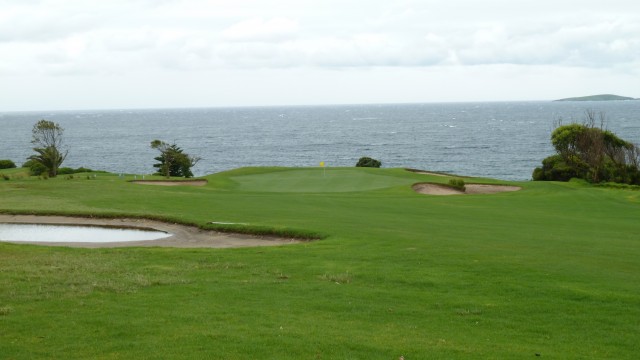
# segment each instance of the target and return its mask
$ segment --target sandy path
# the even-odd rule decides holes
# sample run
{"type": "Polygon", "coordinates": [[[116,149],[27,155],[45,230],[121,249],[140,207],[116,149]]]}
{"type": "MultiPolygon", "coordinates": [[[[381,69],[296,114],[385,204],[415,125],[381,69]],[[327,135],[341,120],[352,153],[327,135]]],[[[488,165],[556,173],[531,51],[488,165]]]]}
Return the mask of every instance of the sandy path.
{"type": "Polygon", "coordinates": [[[509,192],[521,190],[521,188],[516,186],[498,185],[476,184],[465,184],[466,191],[463,192],[444,185],[428,183],[421,183],[413,185],[413,190],[421,194],[434,195],[454,195],[477,194],[492,194],[504,192],[509,192]]]}
{"type": "Polygon", "coordinates": [[[213,231],[203,230],[193,227],[143,219],[110,219],[52,216],[14,215],[0,215],[0,223],[60,224],[95,225],[114,227],[121,227],[151,229],[163,231],[173,235],[164,239],[143,241],[100,243],[89,243],[19,242],[14,242],[21,244],[32,244],[54,246],[61,246],[91,248],[114,247],[155,247],[208,248],[252,247],[263,246],[274,246],[286,244],[299,243],[299,240],[274,237],[263,237],[239,234],[222,233],[213,231]]]}

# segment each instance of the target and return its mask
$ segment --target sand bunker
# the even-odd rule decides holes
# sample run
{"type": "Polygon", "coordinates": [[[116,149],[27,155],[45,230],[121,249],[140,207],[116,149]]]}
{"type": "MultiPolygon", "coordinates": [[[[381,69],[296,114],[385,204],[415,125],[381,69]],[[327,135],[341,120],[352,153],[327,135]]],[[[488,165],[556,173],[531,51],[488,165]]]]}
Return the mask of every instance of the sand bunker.
{"type": "Polygon", "coordinates": [[[112,247],[169,247],[192,248],[220,248],[243,247],[274,246],[302,242],[298,240],[275,237],[262,237],[247,235],[223,233],[213,231],[203,230],[193,227],[143,219],[107,219],[52,216],[10,215],[0,215],[0,223],[37,224],[50,224],[67,225],[71,224],[84,225],[91,225],[112,227],[154,229],[172,234],[172,236],[156,240],[131,241],[127,242],[104,242],[100,243],[84,242],[28,242],[20,241],[19,244],[29,244],[91,248],[112,247]]]}
{"type": "Polygon", "coordinates": [[[454,195],[477,194],[493,194],[503,192],[511,192],[521,190],[521,188],[517,186],[499,185],[477,184],[465,184],[466,189],[464,192],[445,185],[429,183],[421,183],[413,185],[413,190],[421,194],[436,195],[454,195]]]}
{"type": "Polygon", "coordinates": [[[132,180],[131,182],[133,183],[145,185],[168,186],[203,186],[207,184],[207,180],[132,180]]]}

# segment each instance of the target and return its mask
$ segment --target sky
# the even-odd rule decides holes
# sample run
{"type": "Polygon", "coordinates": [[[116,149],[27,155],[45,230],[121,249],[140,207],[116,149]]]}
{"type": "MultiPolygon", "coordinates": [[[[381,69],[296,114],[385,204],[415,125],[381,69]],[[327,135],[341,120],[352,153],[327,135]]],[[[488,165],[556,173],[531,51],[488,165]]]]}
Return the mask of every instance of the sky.
{"type": "Polygon", "coordinates": [[[640,1],[634,0],[535,0],[451,0],[443,1],[421,0],[117,0],[101,1],[79,0],[0,0],[0,111],[296,105],[541,100],[609,93],[640,98],[640,1]]]}

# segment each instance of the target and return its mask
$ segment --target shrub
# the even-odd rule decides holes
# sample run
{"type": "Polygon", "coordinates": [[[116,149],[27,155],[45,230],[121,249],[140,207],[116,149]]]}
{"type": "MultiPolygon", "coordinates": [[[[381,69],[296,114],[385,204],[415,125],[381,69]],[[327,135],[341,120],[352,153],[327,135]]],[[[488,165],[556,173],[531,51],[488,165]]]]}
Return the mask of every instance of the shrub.
{"type": "Polygon", "coordinates": [[[4,174],[1,175],[3,179],[7,181],[11,179],[10,178],[8,175],[4,174]]]}
{"type": "Polygon", "coordinates": [[[369,167],[380,168],[382,163],[378,160],[368,157],[361,157],[358,162],[357,161],[356,167],[369,167]]]}
{"type": "Polygon", "coordinates": [[[567,181],[575,177],[587,180],[592,183],[613,182],[640,185],[640,147],[622,139],[604,128],[604,114],[600,114],[600,127],[596,126],[596,113],[588,110],[583,124],[560,125],[551,133],[551,142],[556,151],[556,155],[544,158],[542,168],[535,168],[532,174],[533,180],[567,181]]]}
{"type": "Polygon", "coordinates": [[[542,161],[543,167],[534,169],[532,176],[534,181],[568,181],[572,178],[584,178],[580,176],[576,168],[568,165],[561,155],[554,155],[546,158],[542,161]]]}
{"type": "Polygon", "coordinates": [[[63,167],[58,169],[58,174],[63,175],[68,175],[80,173],[94,172],[92,169],[81,167],[75,169],[67,167],[63,167]]]}
{"type": "Polygon", "coordinates": [[[24,168],[28,168],[31,176],[39,176],[44,173],[49,171],[48,170],[44,165],[39,162],[32,160],[28,160],[21,166],[24,168]]]}
{"type": "Polygon", "coordinates": [[[151,142],[151,147],[160,151],[160,156],[153,158],[159,162],[153,166],[158,169],[157,175],[165,175],[168,179],[169,176],[191,178],[193,175],[191,168],[197,164],[201,158],[189,155],[183,152],[183,150],[175,144],[169,144],[159,140],[155,140],[151,142]]]}
{"type": "Polygon", "coordinates": [[[448,183],[449,185],[450,186],[454,188],[464,192],[466,188],[465,187],[465,183],[463,179],[457,178],[453,178],[455,179],[450,179],[448,183]]]}
{"type": "Polygon", "coordinates": [[[105,171],[95,171],[89,168],[80,167],[76,169],[75,168],[74,173],[78,173],[95,172],[100,172],[105,173],[105,171]]]}
{"type": "Polygon", "coordinates": [[[67,167],[62,167],[58,169],[58,175],[65,175],[72,174],[74,173],[74,169],[67,167]]]}
{"type": "Polygon", "coordinates": [[[5,169],[16,168],[16,166],[14,162],[10,160],[0,160],[0,169],[5,169]]]}

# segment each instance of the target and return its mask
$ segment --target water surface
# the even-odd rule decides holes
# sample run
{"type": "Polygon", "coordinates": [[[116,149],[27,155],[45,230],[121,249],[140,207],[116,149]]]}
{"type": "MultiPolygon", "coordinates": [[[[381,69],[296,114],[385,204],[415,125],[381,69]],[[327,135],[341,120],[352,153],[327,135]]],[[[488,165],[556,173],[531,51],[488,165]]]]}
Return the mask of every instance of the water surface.
{"type": "Polygon", "coordinates": [[[78,243],[83,242],[92,243],[123,242],[155,240],[172,236],[172,234],[160,231],[156,231],[132,229],[111,228],[95,226],[55,225],[31,224],[0,224],[0,241],[27,242],[57,242],[78,243]]]}
{"type": "Polygon", "coordinates": [[[118,173],[148,174],[155,171],[152,165],[157,154],[149,145],[154,138],[176,143],[188,153],[203,158],[193,170],[197,176],[245,166],[317,166],[323,160],[327,166],[354,166],[360,157],[368,156],[381,160],[384,167],[405,167],[510,180],[529,180],[534,168],[553,152],[549,139],[550,134],[560,118],[565,122],[582,121],[586,109],[604,113],[607,119],[606,127],[628,141],[640,144],[640,101],[610,101],[606,102],[515,102],[363,105],[179,109],[115,110],[0,113],[0,157],[22,164],[32,152],[30,141],[32,125],[43,118],[59,123],[64,127],[69,154],[63,166],[86,167],[118,173]]]}

